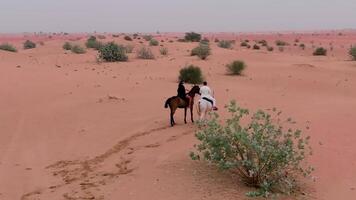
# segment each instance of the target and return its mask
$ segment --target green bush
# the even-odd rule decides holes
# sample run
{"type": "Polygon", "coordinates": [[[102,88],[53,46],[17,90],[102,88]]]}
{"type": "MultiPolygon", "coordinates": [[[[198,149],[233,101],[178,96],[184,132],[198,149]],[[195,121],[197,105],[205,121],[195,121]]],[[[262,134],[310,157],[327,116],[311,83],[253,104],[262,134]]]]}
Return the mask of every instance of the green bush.
{"type": "Polygon", "coordinates": [[[263,196],[267,197],[272,192],[276,192],[289,194],[293,192],[297,189],[297,179],[298,175],[309,176],[313,169],[307,165],[305,158],[312,152],[309,143],[310,137],[303,137],[301,130],[291,128],[295,123],[290,119],[281,121],[280,116],[281,112],[274,109],[270,112],[259,110],[250,116],[249,110],[238,106],[234,100],[226,107],[231,115],[224,123],[221,123],[217,114],[212,114],[212,119],[200,124],[200,130],[196,132],[196,137],[201,143],[195,146],[197,152],[191,152],[191,158],[195,160],[204,159],[216,165],[221,169],[237,174],[246,185],[257,188],[257,191],[249,192],[245,195],[252,196],[263,196]]]}
{"type": "Polygon", "coordinates": [[[197,66],[191,65],[186,67],[185,67],[180,70],[178,79],[187,83],[195,84],[199,84],[203,82],[203,78],[201,69],[197,66]]]}
{"type": "Polygon", "coordinates": [[[322,47],[318,47],[313,53],[314,56],[326,56],[327,52],[327,50],[326,49],[322,47]]]}
{"type": "Polygon", "coordinates": [[[82,47],[78,45],[73,45],[71,49],[72,52],[78,54],[82,54],[86,53],[86,50],[82,47]]]}
{"type": "Polygon", "coordinates": [[[92,48],[96,50],[99,50],[103,45],[104,44],[99,41],[96,40],[98,39],[94,36],[90,36],[87,40],[85,46],[88,48],[92,48]]]}
{"type": "Polygon", "coordinates": [[[144,35],[143,38],[144,40],[149,41],[153,38],[151,35],[144,35]]]}
{"type": "Polygon", "coordinates": [[[201,39],[201,34],[200,34],[193,32],[187,32],[189,33],[185,33],[185,38],[184,36],[185,41],[195,42],[199,42],[201,39]]]}
{"type": "Polygon", "coordinates": [[[144,59],[154,59],[155,57],[150,48],[143,46],[137,51],[137,58],[144,59]]]}
{"type": "Polygon", "coordinates": [[[233,41],[227,40],[222,40],[218,42],[218,46],[222,48],[229,49],[231,49],[233,44],[233,41]]]}
{"type": "Polygon", "coordinates": [[[255,50],[259,50],[260,48],[261,47],[256,44],[254,44],[253,49],[255,50]]]}
{"type": "Polygon", "coordinates": [[[246,68],[246,66],[244,62],[239,60],[236,60],[231,63],[226,65],[227,71],[229,74],[234,75],[241,75],[242,71],[246,68]]]}
{"type": "Polygon", "coordinates": [[[241,42],[240,46],[243,47],[247,47],[248,46],[248,42],[242,41],[244,42],[241,42]]]}
{"type": "Polygon", "coordinates": [[[99,49],[99,59],[103,60],[107,62],[126,61],[128,60],[128,56],[126,54],[126,49],[125,47],[121,45],[118,45],[115,43],[113,41],[102,46],[103,47],[99,49]]]}
{"type": "Polygon", "coordinates": [[[132,38],[131,37],[126,35],[124,38],[124,39],[128,41],[132,41],[132,38]]]}
{"type": "Polygon", "coordinates": [[[13,46],[12,45],[7,43],[4,43],[0,45],[0,50],[8,51],[13,52],[17,52],[17,49],[13,46]]]}
{"type": "Polygon", "coordinates": [[[168,49],[166,47],[162,47],[161,49],[160,47],[160,54],[163,55],[167,55],[168,53],[168,49]]]}
{"type": "Polygon", "coordinates": [[[269,46],[267,46],[267,50],[269,51],[273,51],[275,49],[273,47],[269,46]]]}
{"type": "Polygon", "coordinates": [[[351,56],[352,60],[356,61],[356,46],[352,46],[349,50],[349,55],[351,56]]]}
{"type": "Polygon", "coordinates": [[[191,56],[197,56],[203,60],[205,60],[211,53],[210,54],[210,49],[209,45],[203,44],[200,43],[199,46],[194,48],[191,52],[191,56]]]}
{"type": "Polygon", "coordinates": [[[33,42],[29,40],[26,40],[23,45],[24,49],[29,49],[36,48],[36,43],[33,42]]]}
{"type": "Polygon", "coordinates": [[[132,53],[134,48],[134,46],[132,45],[126,45],[125,48],[126,53],[132,53]]]}
{"type": "Polygon", "coordinates": [[[158,46],[159,44],[159,43],[156,39],[152,39],[149,41],[149,45],[152,46],[158,46]]]}
{"type": "Polygon", "coordinates": [[[72,44],[68,42],[65,42],[63,46],[62,46],[64,50],[71,50],[72,48],[72,44]]]}
{"type": "Polygon", "coordinates": [[[287,42],[280,40],[278,40],[275,42],[277,46],[288,46],[289,44],[287,42]]]}

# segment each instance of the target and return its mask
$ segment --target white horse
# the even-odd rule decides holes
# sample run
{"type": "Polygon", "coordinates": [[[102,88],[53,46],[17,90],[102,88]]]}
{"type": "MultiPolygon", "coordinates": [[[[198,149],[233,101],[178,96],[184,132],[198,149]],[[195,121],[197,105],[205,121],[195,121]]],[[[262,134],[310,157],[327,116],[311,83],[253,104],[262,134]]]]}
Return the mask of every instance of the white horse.
{"type": "Polygon", "coordinates": [[[200,121],[202,121],[206,119],[206,116],[210,116],[208,114],[213,110],[213,106],[211,102],[208,101],[203,98],[201,98],[198,103],[197,106],[197,110],[199,117],[200,121]]]}

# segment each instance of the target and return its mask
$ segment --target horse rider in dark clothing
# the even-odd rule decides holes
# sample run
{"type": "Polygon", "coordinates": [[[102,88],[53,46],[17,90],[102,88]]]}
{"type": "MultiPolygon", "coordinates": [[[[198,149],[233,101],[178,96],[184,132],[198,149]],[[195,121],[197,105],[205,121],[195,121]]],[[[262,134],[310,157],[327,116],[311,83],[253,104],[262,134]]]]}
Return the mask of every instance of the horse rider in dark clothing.
{"type": "Polygon", "coordinates": [[[184,85],[184,81],[180,81],[178,86],[177,93],[178,93],[177,96],[179,97],[187,103],[188,103],[190,107],[190,96],[186,94],[186,90],[184,85]]]}

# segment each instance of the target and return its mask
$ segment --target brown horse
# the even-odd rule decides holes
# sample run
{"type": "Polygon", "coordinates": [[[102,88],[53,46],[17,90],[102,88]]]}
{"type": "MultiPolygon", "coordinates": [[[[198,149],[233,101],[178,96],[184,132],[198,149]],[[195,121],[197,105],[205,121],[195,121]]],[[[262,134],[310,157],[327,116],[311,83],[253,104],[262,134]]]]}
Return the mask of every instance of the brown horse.
{"type": "Polygon", "coordinates": [[[171,126],[174,126],[175,123],[174,118],[174,114],[177,108],[184,108],[184,122],[187,123],[186,119],[187,109],[189,106],[190,108],[191,117],[191,121],[194,122],[193,117],[193,110],[194,100],[195,94],[199,94],[200,90],[199,86],[193,86],[191,90],[187,93],[188,97],[189,95],[191,100],[190,107],[189,105],[189,103],[177,96],[173,96],[173,97],[167,99],[165,103],[165,108],[170,108],[170,120],[171,126]]]}

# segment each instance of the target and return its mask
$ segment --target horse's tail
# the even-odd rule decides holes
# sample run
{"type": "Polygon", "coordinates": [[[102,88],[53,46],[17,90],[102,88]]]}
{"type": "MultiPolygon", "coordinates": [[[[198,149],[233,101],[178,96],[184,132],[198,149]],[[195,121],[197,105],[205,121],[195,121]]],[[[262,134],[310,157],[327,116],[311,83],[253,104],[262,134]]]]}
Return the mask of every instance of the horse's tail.
{"type": "Polygon", "coordinates": [[[168,98],[165,103],[164,107],[167,108],[168,108],[168,104],[169,105],[172,98],[168,98]]]}

